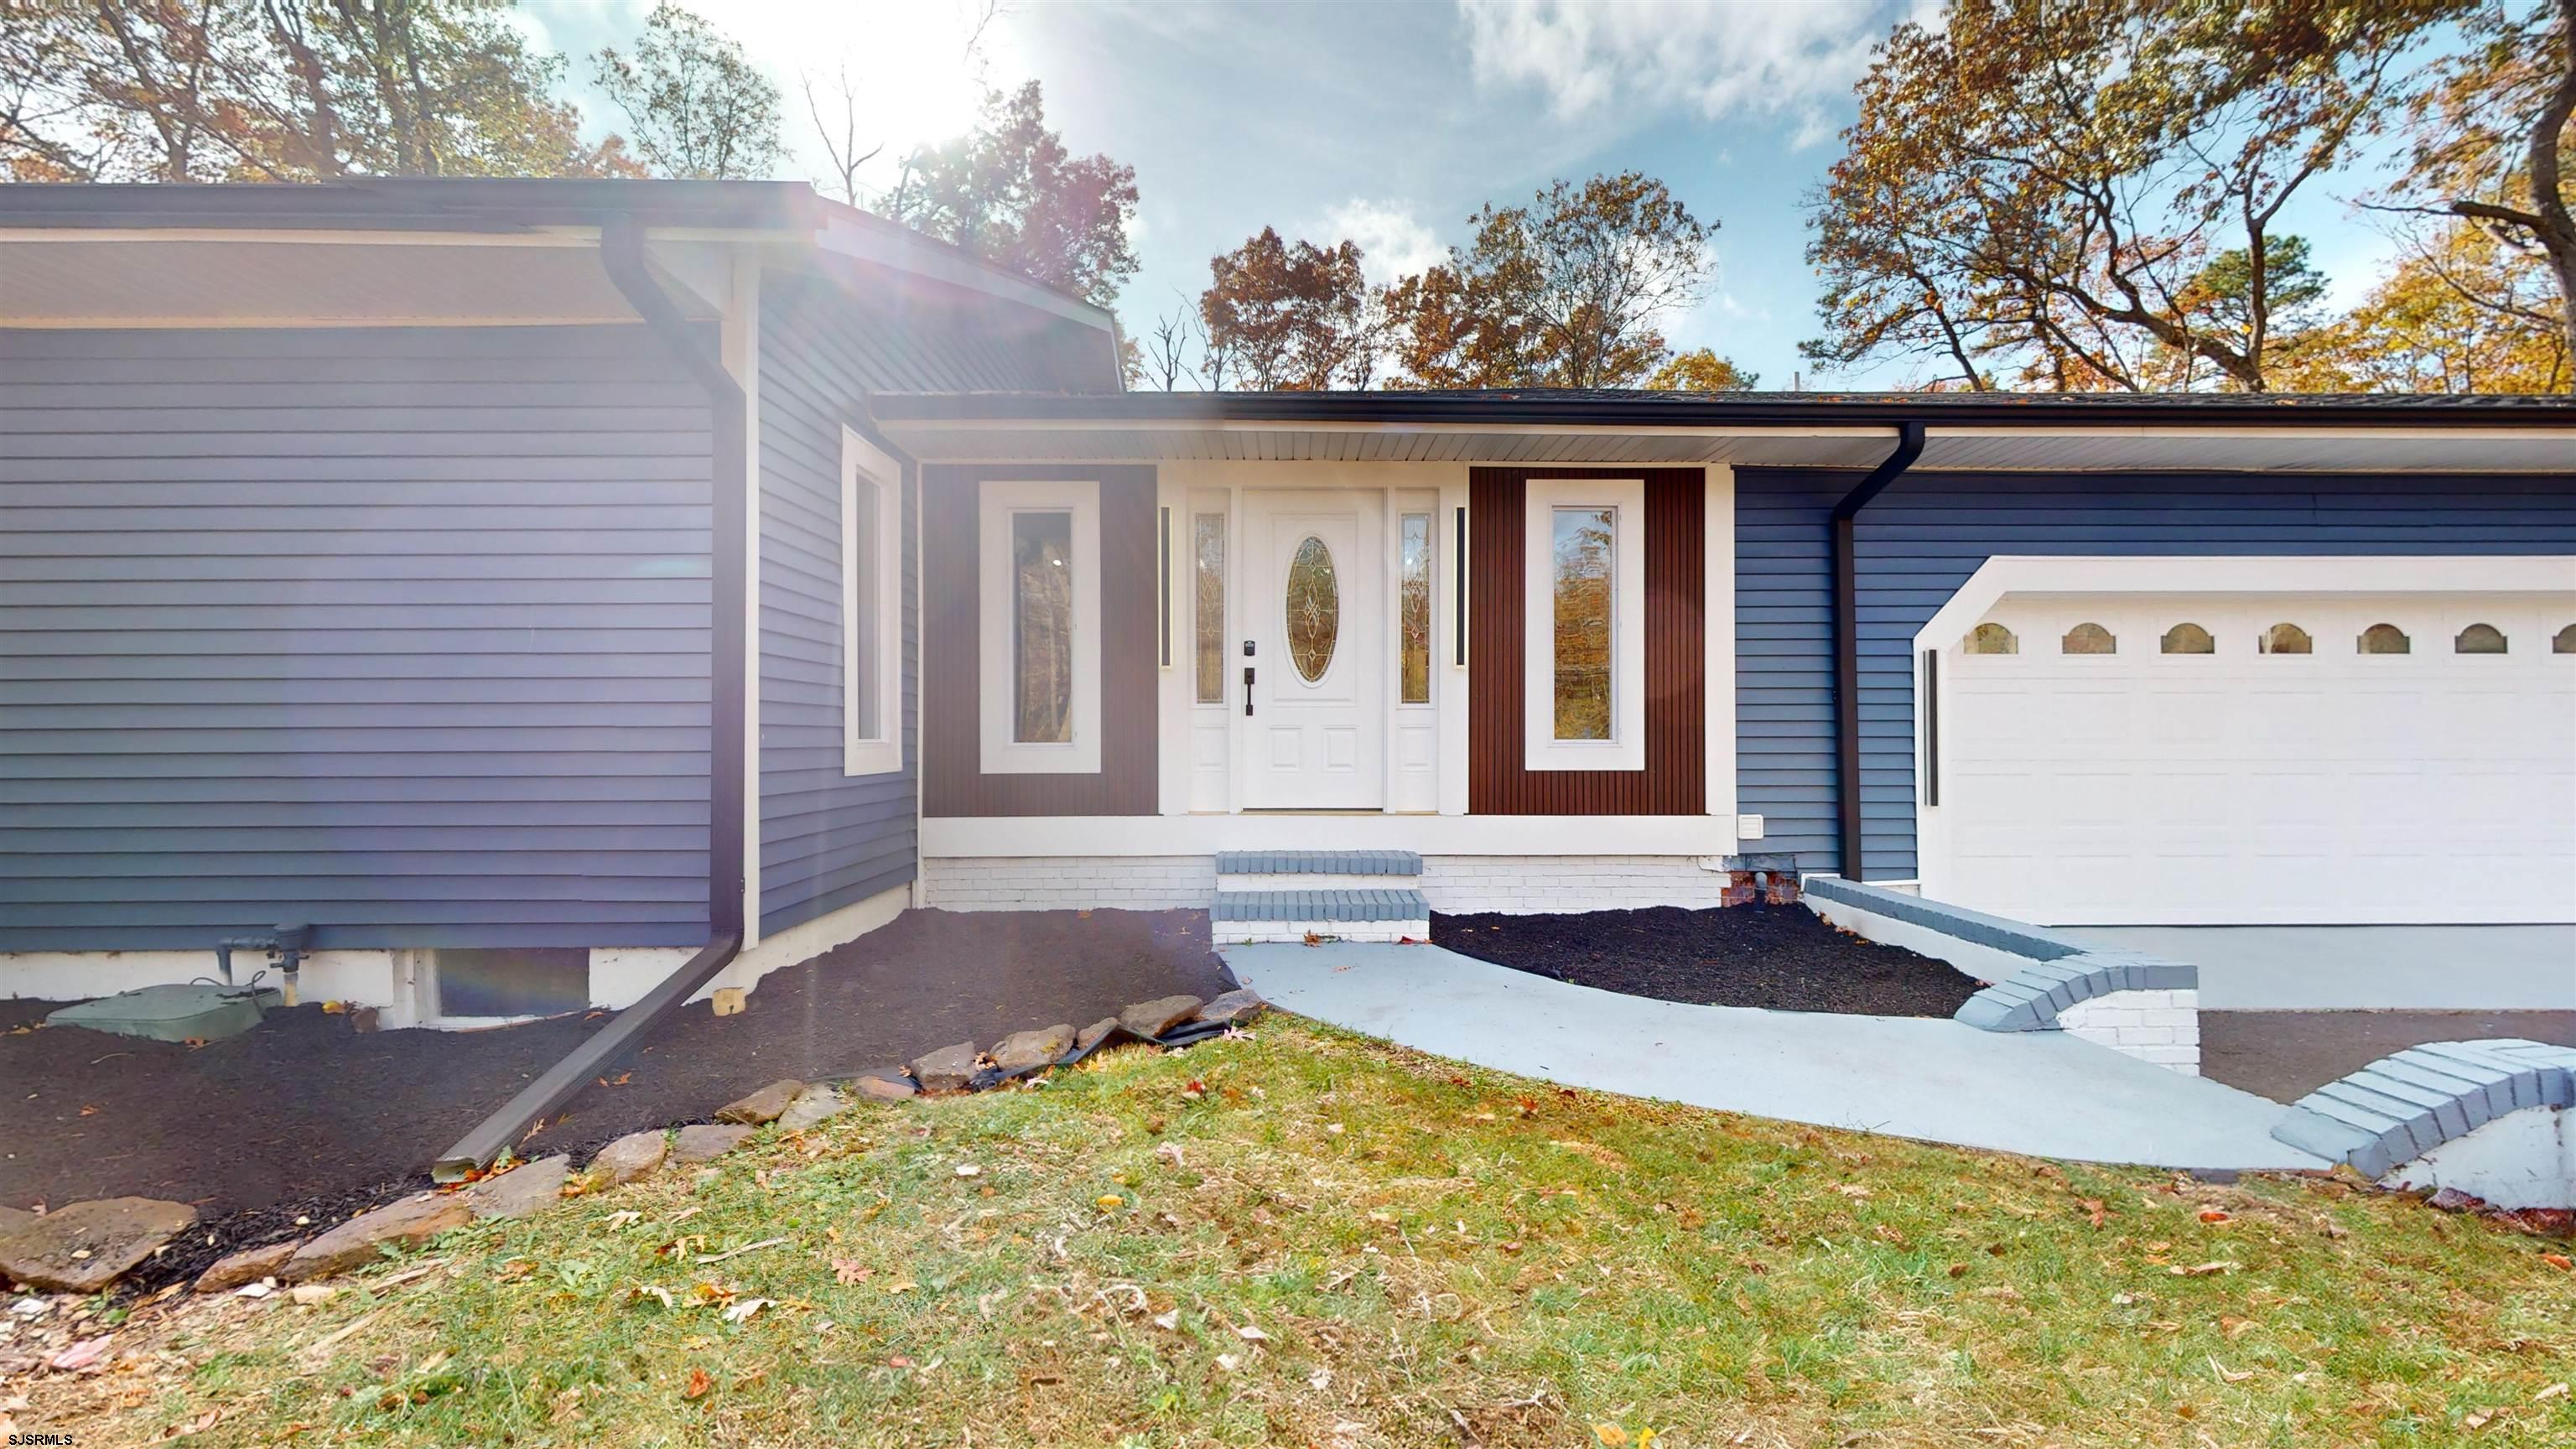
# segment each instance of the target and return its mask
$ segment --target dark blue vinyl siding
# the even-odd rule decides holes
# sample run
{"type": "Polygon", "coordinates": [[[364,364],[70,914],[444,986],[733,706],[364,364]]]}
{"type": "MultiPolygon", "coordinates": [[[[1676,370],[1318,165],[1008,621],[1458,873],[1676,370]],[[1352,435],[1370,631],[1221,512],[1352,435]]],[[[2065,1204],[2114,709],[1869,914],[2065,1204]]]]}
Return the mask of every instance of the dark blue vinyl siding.
{"type": "MultiPolygon", "coordinates": [[[[1856,531],[1865,879],[1903,879],[1915,876],[1912,636],[1988,558],[1997,555],[2496,555],[2576,552],[2576,473],[2554,476],[1907,474],[1860,515],[1856,531]]],[[[1794,852],[1803,869],[1838,870],[1834,795],[1829,512],[1861,474],[1745,469],[1737,473],[1738,809],[1767,817],[1763,850],[1794,852]]]]}
{"type": "Polygon", "coordinates": [[[846,646],[842,633],[839,477],[842,426],[865,428],[867,394],[883,390],[1059,390],[1115,384],[1106,373],[1107,343],[1097,331],[991,309],[944,289],[893,289],[873,303],[821,278],[777,270],[763,275],[760,333],[760,920],[763,933],[775,932],[904,884],[916,875],[918,739],[918,469],[906,467],[903,504],[903,763],[900,774],[851,778],[843,773],[846,646]]]}
{"type": "Polygon", "coordinates": [[[0,332],[0,950],[189,948],[282,920],[309,920],[330,947],[698,945],[706,935],[710,430],[705,395],[640,327],[0,332]]]}

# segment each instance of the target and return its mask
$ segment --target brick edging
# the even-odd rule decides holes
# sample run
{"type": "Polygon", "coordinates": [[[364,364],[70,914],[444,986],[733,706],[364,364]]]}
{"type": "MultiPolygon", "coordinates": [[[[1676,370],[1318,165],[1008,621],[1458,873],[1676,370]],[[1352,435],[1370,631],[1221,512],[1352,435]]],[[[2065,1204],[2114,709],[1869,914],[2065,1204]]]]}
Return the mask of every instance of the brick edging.
{"type": "Polygon", "coordinates": [[[2397,1167],[2510,1112],[2536,1108],[2576,1106],[2576,1049],[2516,1038],[2424,1043],[2385,1057],[2300,1099],[2270,1132],[2274,1138],[2379,1179],[2397,1167]]]}
{"type": "Polygon", "coordinates": [[[1803,883],[1808,897],[1835,901],[2028,961],[2005,980],[1979,990],[1954,1014],[1957,1021],[1989,1031],[2029,1031],[2055,1028],[2059,1014],[2079,1002],[2123,991],[2197,990],[2197,966],[2123,948],[2094,947],[2016,921],[1830,875],[1810,875],[1803,883]]]}

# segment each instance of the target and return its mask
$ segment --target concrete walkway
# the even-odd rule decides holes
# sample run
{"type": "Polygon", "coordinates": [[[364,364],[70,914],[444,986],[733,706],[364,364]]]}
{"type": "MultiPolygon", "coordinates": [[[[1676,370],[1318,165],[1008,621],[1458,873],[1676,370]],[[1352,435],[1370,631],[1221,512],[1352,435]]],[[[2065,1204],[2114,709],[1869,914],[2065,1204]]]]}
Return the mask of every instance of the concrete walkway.
{"type": "Polygon", "coordinates": [[[2416,1010],[2421,1011],[2576,1010],[2576,925],[2418,926],[2063,927],[2056,933],[2087,943],[2127,946],[2199,965],[2202,1010],[2416,1010]]]}
{"type": "Polygon", "coordinates": [[[1781,1119],[2064,1159],[2226,1169],[2322,1167],[2323,1161],[2270,1138],[2283,1106],[2220,1084],[2167,1071],[2057,1033],[1989,1033],[1943,1019],[1868,1017],[1683,1005],[1605,992],[1506,969],[1431,945],[1243,945],[1220,950],[1238,978],[1284,1009],[1437,1054],[1564,1084],[1781,1119]]]}

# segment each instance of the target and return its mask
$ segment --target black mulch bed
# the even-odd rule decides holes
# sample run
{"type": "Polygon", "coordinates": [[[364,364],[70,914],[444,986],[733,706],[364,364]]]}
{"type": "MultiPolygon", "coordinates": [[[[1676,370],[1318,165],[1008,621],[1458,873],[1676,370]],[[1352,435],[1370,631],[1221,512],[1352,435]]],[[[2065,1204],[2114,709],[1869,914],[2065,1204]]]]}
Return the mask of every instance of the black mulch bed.
{"type": "Polygon", "coordinates": [[[1432,941],[1445,948],[1511,968],[1590,987],[1680,1003],[1881,1016],[1950,1017],[1980,985],[1948,963],[1839,931],[1803,907],[1756,905],[1700,910],[1666,907],[1566,915],[1432,914],[1432,941]]]}
{"type": "MultiPolygon", "coordinates": [[[[0,1036],[0,1205],[22,1207],[132,1194],[195,1204],[202,1223],[135,1281],[148,1289],[234,1250],[312,1231],[423,1183],[425,1164],[609,1018],[604,1012],[481,1032],[353,1031],[347,1018],[310,1005],[273,1014],[249,1034],[195,1049],[65,1027],[0,1036]]],[[[763,977],[742,1014],[718,1018],[703,1004],[682,1009],[620,1069],[623,1083],[589,1088],[520,1148],[522,1157],[587,1152],[628,1131],[704,1120],[725,1103],[779,1078],[844,1078],[968,1038],[987,1046],[1012,1030],[1100,1020],[1130,1003],[1182,992],[1212,998],[1235,985],[1212,948],[1204,912],[912,913],[821,958],[763,977]]],[[[51,1005],[12,1002],[13,1020],[38,1021],[51,1005]]]]}

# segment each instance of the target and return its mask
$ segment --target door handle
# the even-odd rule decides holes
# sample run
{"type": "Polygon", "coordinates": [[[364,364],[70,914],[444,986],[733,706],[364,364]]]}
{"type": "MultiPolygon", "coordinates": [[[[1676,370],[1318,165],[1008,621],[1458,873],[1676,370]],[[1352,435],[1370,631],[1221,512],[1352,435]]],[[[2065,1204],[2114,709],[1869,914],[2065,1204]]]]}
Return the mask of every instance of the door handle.
{"type": "MultiPolygon", "coordinates": [[[[1248,665],[1243,670],[1245,707],[1244,714],[1250,718],[1254,713],[1253,687],[1255,679],[1255,668],[1248,665]]],[[[1250,647],[1247,642],[1247,652],[1250,647]]]]}

